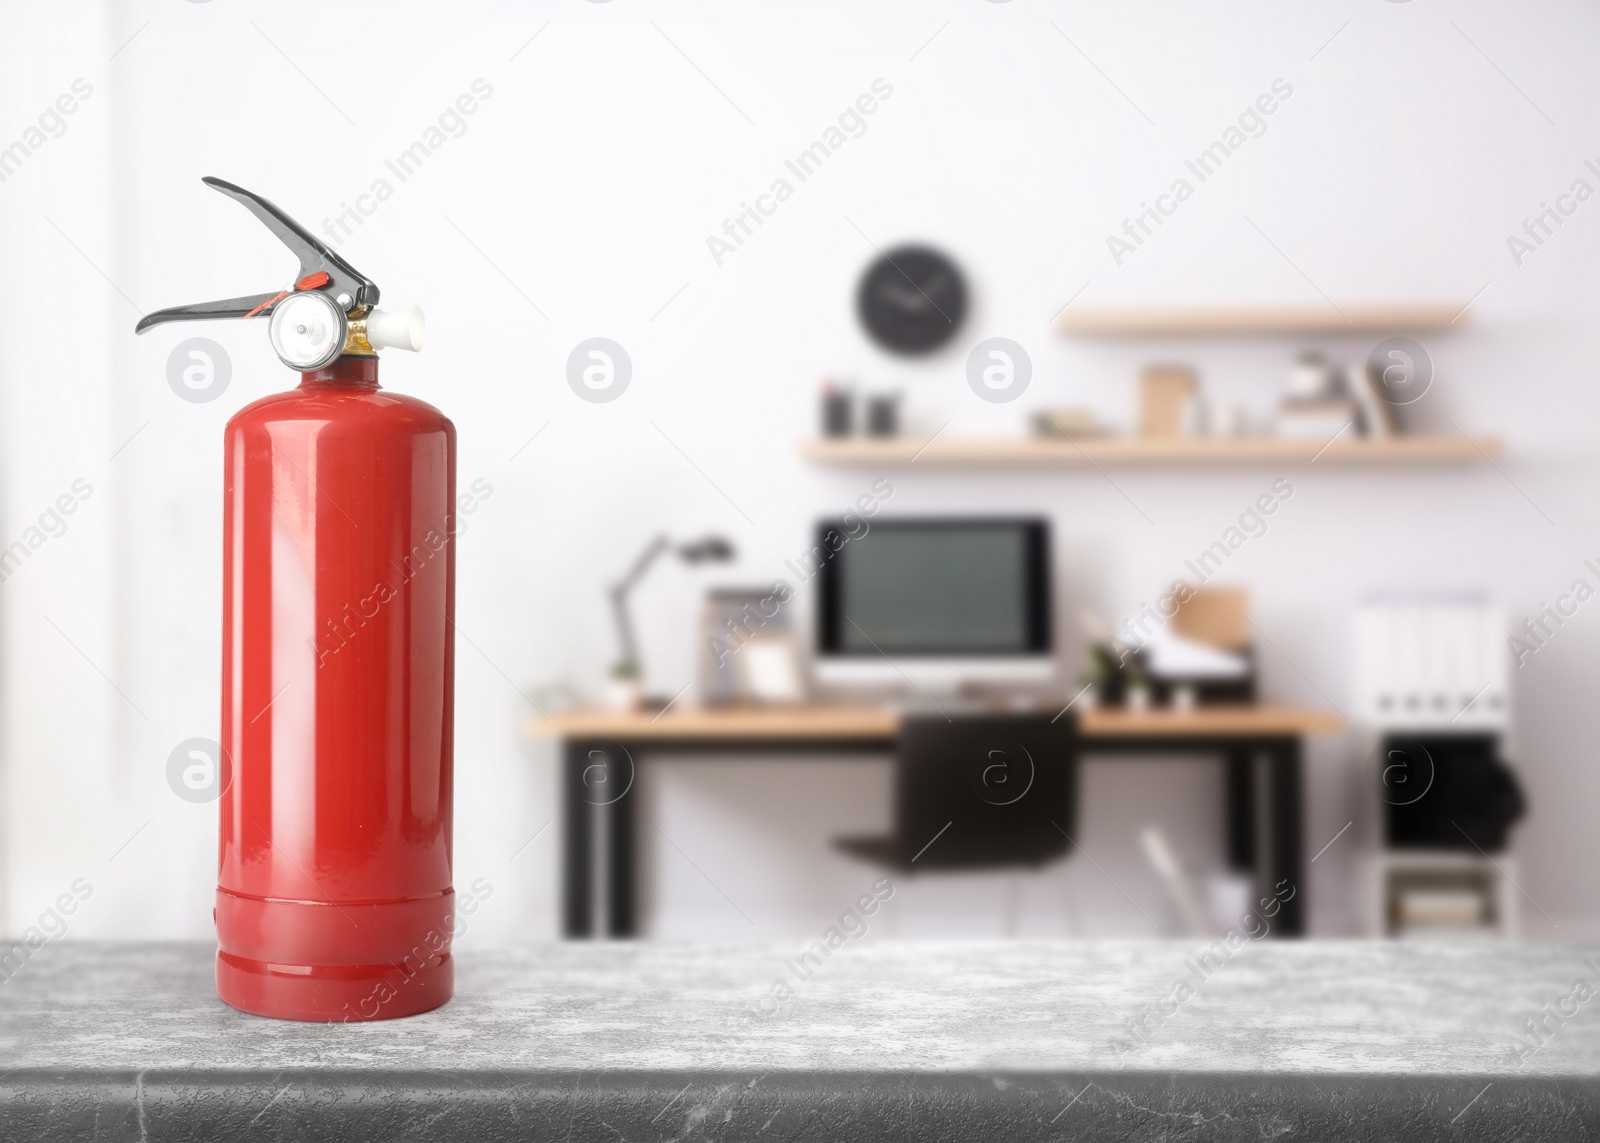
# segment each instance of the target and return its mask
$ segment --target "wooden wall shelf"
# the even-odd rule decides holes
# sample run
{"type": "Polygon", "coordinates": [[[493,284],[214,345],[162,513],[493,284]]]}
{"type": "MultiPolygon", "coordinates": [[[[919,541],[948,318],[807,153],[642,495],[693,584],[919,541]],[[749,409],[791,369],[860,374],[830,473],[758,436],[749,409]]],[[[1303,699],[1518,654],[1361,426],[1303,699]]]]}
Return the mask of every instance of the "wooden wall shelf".
{"type": "Polygon", "coordinates": [[[931,443],[914,438],[814,440],[803,443],[801,452],[808,460],[829,465],[905,465],[914,462],[924,466],[1034,465],[1047,466],[1132,465],[1240,465],[1266,463],[1381,464],[1474,462],[1500,455],[1503,447],[1499,438],[1455,436],[1407,436],[1379,439],[1341,437],[1330,443],[1313,439],[1264,438],[1200,438],[1154,439],[1134,437],[1095,438],[1077,441],[1049,438],[934,438],[931,443]]]}
{"type": "Polygon", "coordinates": [[[1329,334],[1348,333],[1415,333],[1459,328],[1467,322],[1468,301],[1435,304],[1310,306],[1118,307],[1069,307],[1055,321],[1062,333],[1105,337],[1329,334]]]}

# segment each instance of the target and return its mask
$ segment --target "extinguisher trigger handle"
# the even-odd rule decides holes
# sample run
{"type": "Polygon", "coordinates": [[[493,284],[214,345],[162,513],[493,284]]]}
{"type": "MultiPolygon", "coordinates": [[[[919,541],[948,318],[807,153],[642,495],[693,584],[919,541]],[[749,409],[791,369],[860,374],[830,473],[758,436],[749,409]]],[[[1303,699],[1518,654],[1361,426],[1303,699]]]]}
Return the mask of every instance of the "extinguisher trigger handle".
{"type": "Polygon", "coordinates": [[[377,284],[356,269],[277,206],[259,195],[219,178],[205,176],[202,182],[239,202],[261,221],[298,259],[300,268],[291,290],[168,308],[143,316],[136,325],[136,334],[171,321],[254,317],[270,315],[276,304],[295,290],[317,290],[325,294],[345,315],[355,315],[376,305],[381,295],[377,284]]]}
{"type": "Polygon", "coordinates": [[[319,288],[340,302],[341,308],[350,313],[376,305],[380,297],[379,287],[273,203],[250,191],[214,176],[203,176],[202,182],[239,202],[262,222],[300,261],[300,280],[319,272],[327,273],[328,281],[319,288]]]}
{"type": "Polygon", "coordinates": [[[264,316],[270,312],[270,303],[280,296],[272,292],[235,298],[162,309],[143,316],[136,325],[135,332],[140,334],[157,325],[175,321],[194,320],[213,320],[254,316],[264,316]]]}

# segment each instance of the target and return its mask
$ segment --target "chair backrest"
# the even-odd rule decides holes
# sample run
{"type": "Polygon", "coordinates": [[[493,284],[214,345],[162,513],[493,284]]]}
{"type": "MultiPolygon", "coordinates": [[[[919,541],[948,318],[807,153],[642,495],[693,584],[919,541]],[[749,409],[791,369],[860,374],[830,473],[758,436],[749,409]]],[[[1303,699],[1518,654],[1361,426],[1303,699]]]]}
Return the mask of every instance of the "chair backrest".
{"type": "Polygon", "coordinates": [[[898,859],[917,869],[1040,864],[1065,854],[1072,847],[1068,837],[1075,829],[1077,755],[1075,723],[1070,713],[1053,720],[1049,715],[910,716],[903,720],[896,763],[895,842],[898,859]]]}

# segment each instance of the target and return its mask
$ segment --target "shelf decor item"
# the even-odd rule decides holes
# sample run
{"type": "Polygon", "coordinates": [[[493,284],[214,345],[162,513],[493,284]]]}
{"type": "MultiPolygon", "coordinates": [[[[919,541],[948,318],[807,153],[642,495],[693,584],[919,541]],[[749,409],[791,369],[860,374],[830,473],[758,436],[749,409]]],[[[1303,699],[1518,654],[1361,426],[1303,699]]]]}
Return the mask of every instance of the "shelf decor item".
{"type": "Polygon", "coordinates": [[[1307,351],[1299,354],[1290,370],[1287,396],[1289,400],[1299,402],[1318,402],[1331,396],[1329,366],[1321,354],[1313,351],[1307,351]]]}
{"type": "Polygon", "coordinates": [[[898,435],[900,422],[900,405],[901,395],[897,393],[883,393],[869,396],[866,401],[866,432],[868,436],[876,438],[892,438],[898,435]]]}
{"type": "Polygon", "coordinates": [[[1280,405],[1275,422],[1275,430],[1280,437],[1327,441],[1339,436],[1361,436],[1362,410],[1353,400],[1341,399],[1316,401],[1285,401],[1280,405]]]}
{"type": "Polygon", "coordinates": [[[823,436],[829,438],[847,438],[854,432],[854,392],[850,387],[841,386],[830,380],[824,383],[821,396],[821,431],[823,436]]]}
{"type": "Polygon", "coordinates": [[[1401,430],[1395,407],[1388,398],[1381,378],[1375,375],[1366,361],[1347,363],[1346,370],[1347,386],[1361,408],[1366,435],[1376,438],[1389,438],[1397,436],[1401,430]]]}
{"type": "Polygon", "coordinates": [[[1109,435],[1109,430],[1099,422],[1093,410],[1085,407],[1044,408],[1033,415],[1032,424],[1037,436],[1047,438],[1062,438],[1074,440],[1105,437],[1109,435]]]}
{"type": "Polygon", "coordinates": [[[1147,438],[1174,438],[1194,435],[1194,403],[1197,397],[1197,384],[1195,372],[1187,366],[1148,366],[1141,375],[1140,436],[1147,438]]]}

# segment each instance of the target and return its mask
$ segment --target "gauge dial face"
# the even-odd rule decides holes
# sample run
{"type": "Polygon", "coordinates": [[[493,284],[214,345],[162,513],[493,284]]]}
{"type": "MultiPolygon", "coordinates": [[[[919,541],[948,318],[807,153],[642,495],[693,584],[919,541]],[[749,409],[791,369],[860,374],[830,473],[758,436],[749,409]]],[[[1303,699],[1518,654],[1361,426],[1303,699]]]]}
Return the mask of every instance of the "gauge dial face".
{"type": "Polygon", "coordinates": [[[340,355],[347,337],[346,317],[333,300],[314,289],[292,294],[275,307],[270,319],[269,336],[275,352],[286,365],[302,371],[313,371],[329,364],[340,355]]]}

